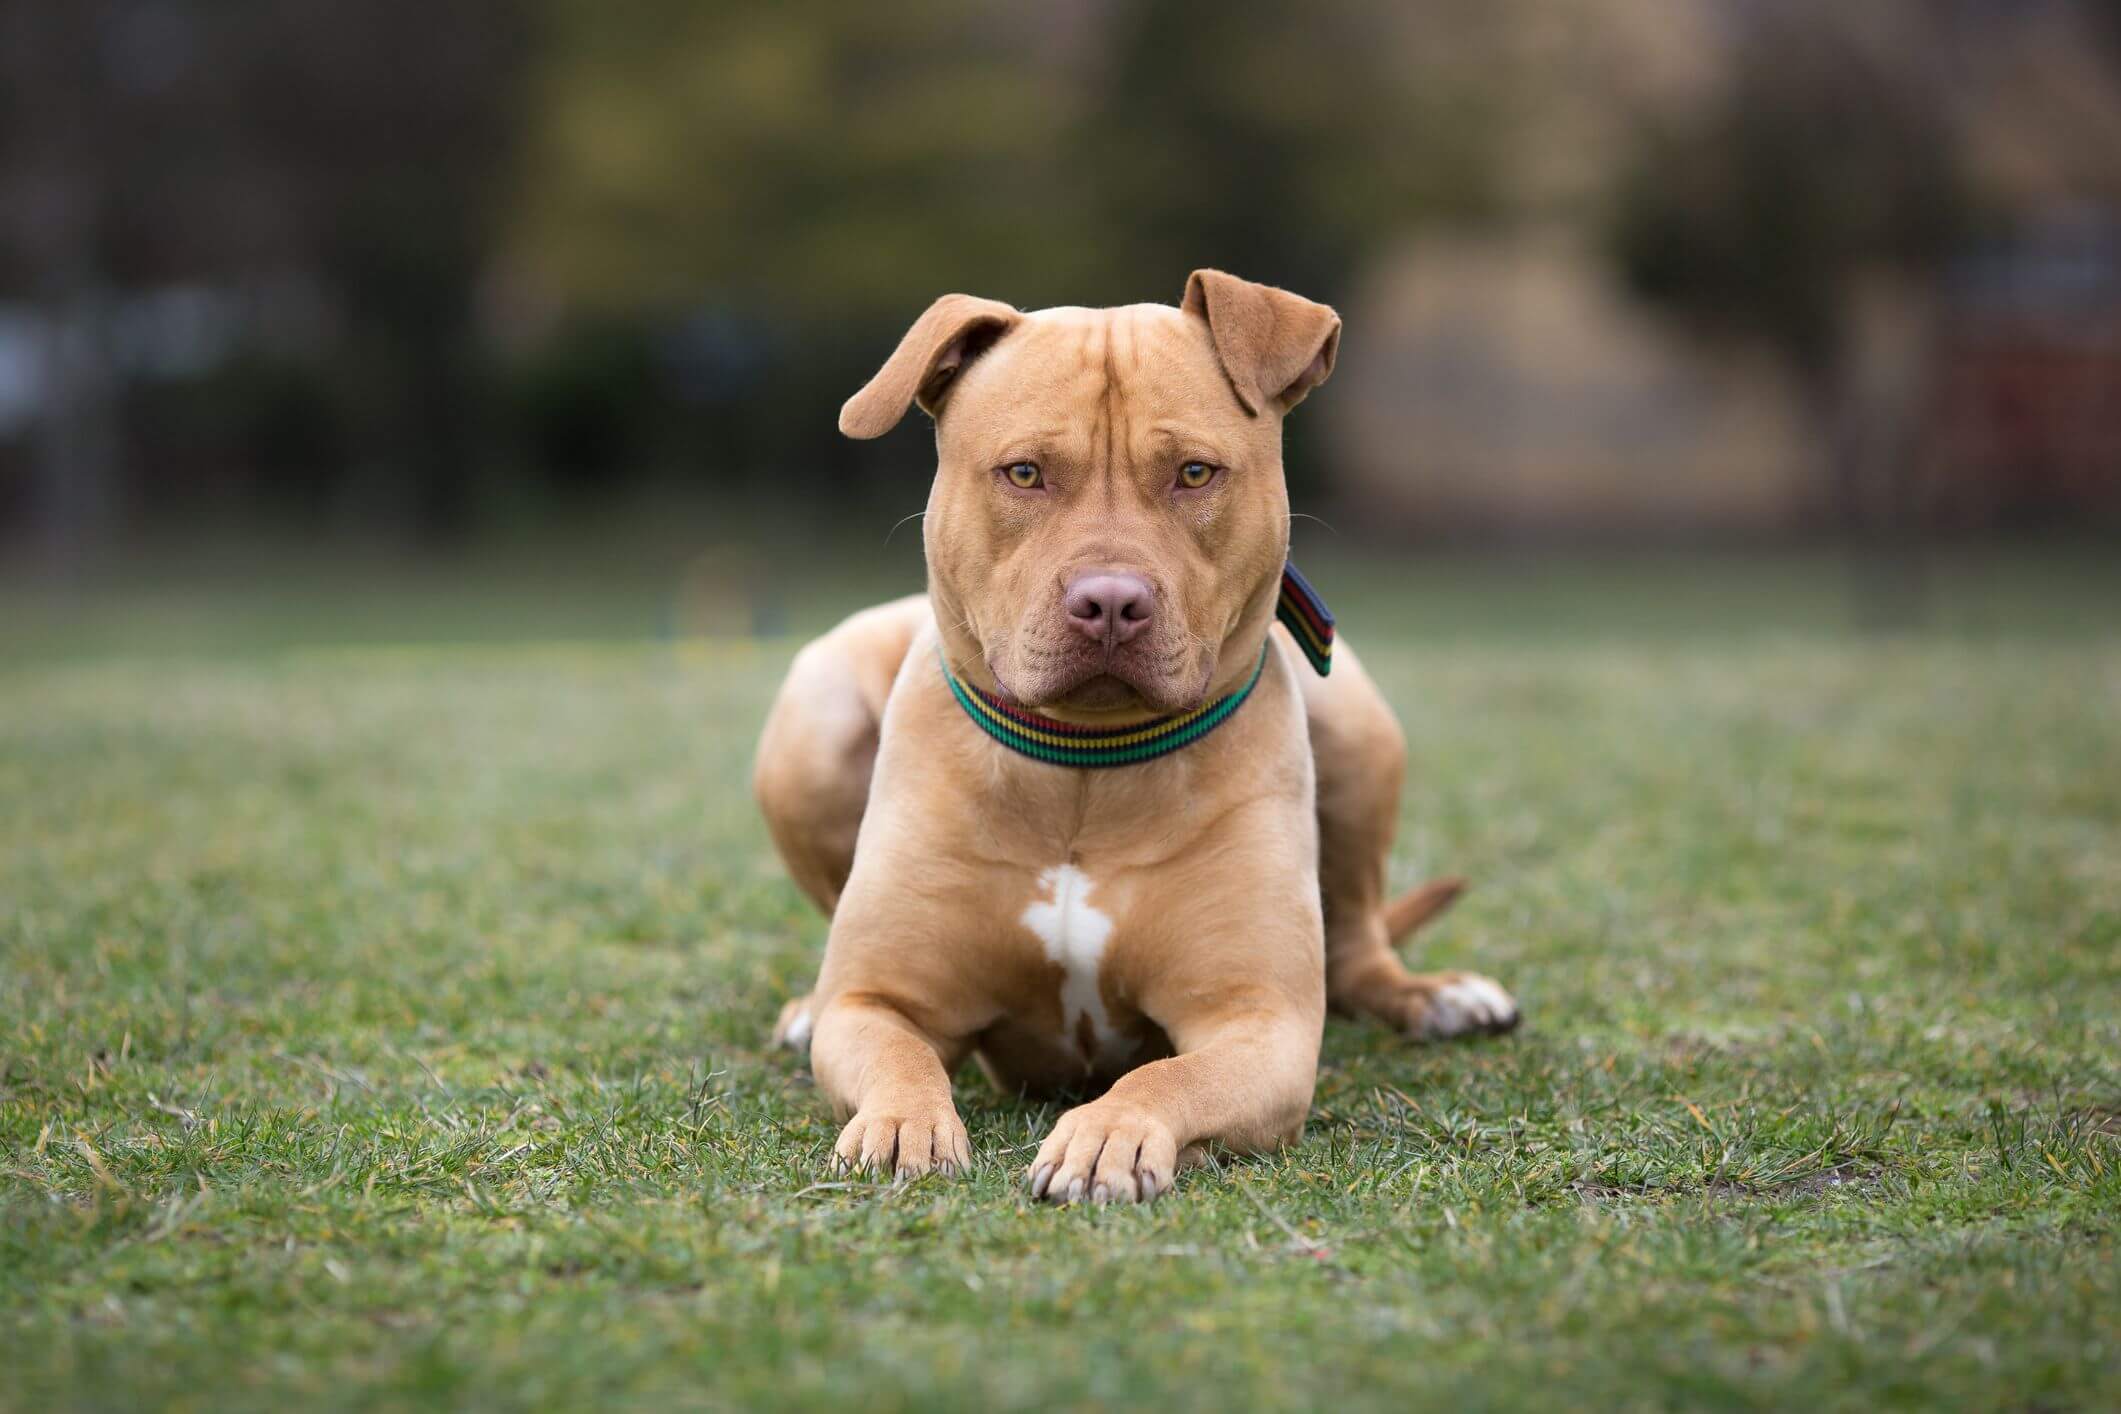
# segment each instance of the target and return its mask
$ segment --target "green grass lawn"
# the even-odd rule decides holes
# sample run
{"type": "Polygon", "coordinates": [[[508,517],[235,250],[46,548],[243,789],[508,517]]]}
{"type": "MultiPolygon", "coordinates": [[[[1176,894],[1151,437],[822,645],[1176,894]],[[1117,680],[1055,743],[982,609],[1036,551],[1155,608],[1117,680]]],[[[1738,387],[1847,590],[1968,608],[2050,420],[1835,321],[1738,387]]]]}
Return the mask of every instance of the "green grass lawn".
{"type": "Polygon", "coordinates": [[[2121,1394],[2121,570],[2085,556],[1945,565],[1914,628],[1863,635],[1821,563],[1324,566],[1314,574],[1407,722],[1416,765],[1394,875],[1469,874],[1476,891],[1427,937],[1427,961],[1491,971],[1519,993],[1528,1023],[1509,1038],[1423,1049],[1334,1020],[1307,1139],[1281,1156],[1192,1173],[1150,1210],[1051,1210],[1025,1200],[1019,1172],[1056,1112],[959,1086],[979,1163],[971,1179],[891,1188],[827,1173],[834,1127],[800,1066],[762,1044],[779,1001],[809,981],[824,930],[777,868],[745,789],[752,737],[793,641],[654,642],[648,604],[561,621],[639,635],[601,642],[434,644],[452,600],[385,616],[245,619],[241,596],[200,599],[173,636],[169,596],[139,591],[64,610],[6,596],[0,707],[0,1405],[17,1408],[418,1406],[1249,1407],[2114,1407],[2121,1394]]]}

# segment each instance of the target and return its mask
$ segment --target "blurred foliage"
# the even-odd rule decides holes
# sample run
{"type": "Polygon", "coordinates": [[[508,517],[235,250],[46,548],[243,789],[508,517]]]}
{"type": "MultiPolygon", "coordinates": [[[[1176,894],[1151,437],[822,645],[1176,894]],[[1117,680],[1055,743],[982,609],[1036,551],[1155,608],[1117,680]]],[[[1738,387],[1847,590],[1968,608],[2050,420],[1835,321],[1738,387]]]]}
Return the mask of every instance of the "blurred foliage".
{"type": "Polygon", "coordinates": [[[704,300],[794,324],[896,326],[945,289],[969,289],[1029,306],[1173,299],[1193,266],[1214,263],[1330,297],[1376,243],[1427,217],[1467,215],[1488,202],[1493,128],[1470,122],[1424,123],[1422,115],[1479,83],[1471,74],[1416,87],[1403,40],[1374,8],[1336,0],[1298,9],[1256,1],[1152,0],[1133,6],[1009,10],[957,0],[882,9],[841,0],[789,5],[750,0],[710,7],[660,0],[618,13],[582,0],[548,0],[536,69],[518,254],[530,277],[594,307],[642,311],[704,300]]]}

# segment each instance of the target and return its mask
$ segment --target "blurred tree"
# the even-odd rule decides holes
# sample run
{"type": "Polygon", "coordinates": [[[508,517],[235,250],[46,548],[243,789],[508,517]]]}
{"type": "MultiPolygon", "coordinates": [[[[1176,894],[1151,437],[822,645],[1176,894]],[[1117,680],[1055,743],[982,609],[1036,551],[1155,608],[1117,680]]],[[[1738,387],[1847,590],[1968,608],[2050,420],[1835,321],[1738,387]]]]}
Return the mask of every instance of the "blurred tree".
{"type": "MultiPolygon", "coordinates": [[[[1731,80],[1719,97],[1695,113],[1646,127],[1620,183],[1613,238],[1618,259],[1633,288],[1712,334],[1765,340],[1787,360],[1828,439],[1829,500],[1845,529],[1859,526],[1868,498],[1862,444],[1890,446],[1895,439],[1864,438],[1855,423],[1854,344],[1859,280],[1884,273],[1925,301],[1932,298],[1944,261],[1962,238],[1971,211],[1953,119],[1948,52],[1955,7],[1888,0],[1860,7],[1804,1],[1740,9],[1731,80]]],[[[1908,447],[1884,471],[1888,515],[1906,481],[1908,447]]]]}
{"type": "MultiPolygon", "coordinates": [[[[49,348],[38,428],[35,511],[57,563],[88,553],[152,476],[156,437],[123,438],[126,383],[143,357],[130,334],[149,295],[178,288],[211,293],[247,311],[245,335],[269,343],[300,323],[337,406],[359,445],[337,449],[351,481],[344,498],[434,534],[463,527],[474,460],[467,422],[476,406],[471,303],[499,206],[490,178],[504,174],[524,32],[515,0],[460,0],[445,7],[399,0],[340,5],[321,0],[0,0],[0,292],[32,299],[49,348]]],[[[316,473],[316,469],[251,468],[252,477],[316,473]]],[[[304,351],[280,347],[273,357],[298,361],[304,351]]]]}
{"type": "Polygon", "coordinates": [[[484,401],[474,302],[500,219],[520,117],[518,85],[527,55],[527,20],[516,0],[456,0],[440,7],[420,0],[282,0],[251,6],[238,79],[241,159],[277,199],[293,257],[323,283],[342,323],[334,380],[355,429],[352,496],[373,513],[437,539],[462,535],[470,526],[484,401]]]}
{"type": "Polygon", "coordinates": [[[1484,21],[1463,10],[1428,28],[1383,8],[1339,3],[1292,6],[1268,0],[1143,0],[1114,10],[1112,59],[1098,76],[1072,143],[1068,191],[1082,194],[1092,234],[1111,254],[1114,299],[1175,298],[1170,282],[1196,266],[1214,266],[1330,300],[1342,294],[1366,260],[1425,221],[1470,219],[1492,214],[1501,196],[1502,100],[1492,85],[1436,50],[1468,42],[1484,21]]]}
{"type": "Polygon", "coordinates": [[[708,303],[815,328],[906,319],[910,303],[949,288],[985,289],[1005,298],[1042,298],[1025,275],[1060,286],[1097,260],[1074,194],[1053,188],[1049,155],[1065,133],[1076,103],[1059,72],[1024,53],[1024,36],[1005,11],[961,0],[880,8],[847,0],[792,4],[745,0],[712,6],[654,0],[617,10],[585,0],[548,0],[543,15],[532,142],[524,168],[516,262],[530,281],[571,308],[634,313],[708,303]]]}
{"type": "Polygon", "coordinates": [[[40,332],[42,413],[35,428],[35,471],[31,499],[46,563],[59,574],[74,574],[106,541],[117,509],[119,456],[114,434],[119,383],[107,327],[112,287],[105,256],[121,175],[113,161],[131,113],[102,99],[114,87],[127,97],[141,87],[124,69],[122,36],[109,18],[80,7],[15,0],[0,11],[0,240],[13,286],[35,303],[40,332]]]}

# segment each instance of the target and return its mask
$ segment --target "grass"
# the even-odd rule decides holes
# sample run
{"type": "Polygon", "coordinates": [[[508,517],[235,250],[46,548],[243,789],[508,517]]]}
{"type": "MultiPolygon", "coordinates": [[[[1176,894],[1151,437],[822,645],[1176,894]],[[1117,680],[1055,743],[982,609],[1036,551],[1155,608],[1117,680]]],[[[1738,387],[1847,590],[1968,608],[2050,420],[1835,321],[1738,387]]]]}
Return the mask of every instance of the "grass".
{"type": "MultiPolygon", "coordinates": [[[[1914,629],[1860,634],[1821,562],[1328,565],[1315,574],[1408,723],[1417,768],[1394,873],[1466,872],[1477,889],[1429,938],[1429,961],[1491,970],[1519,992],[1529,1023],[1511,1038],[1428,1049],[1332,1021],[1309,1136],[1285,1155],[1192,1174],[1152,1210],[1047,1210],[1025,1201],[1017,1175],[1055,1112],[959,1086],[980,1165],[971,1180],[894,1188],[828,1178],[833,1126],[801,1070],[761,1044],[776,1005],[813,970],[823,930],[779,872],[743,788],[753,734],[791,642],[647,641],[380,646],[377,614],[254,617],[209,596],[172,636],[169,596],[130,591],[58,611],[15,590],[1,600],[0,957],[0,1406],[19,1408],[661,1407],[1574,1406],[2104,1408],[2121,1399],[2121,674],[2121,569],[2086,556],[1953,561],[1914,629]]],[[[426,640],[461,601],[439,586],[396,636],[426,640]]],[[[543,582],[499,603],[540,635],[543,582]]]]}

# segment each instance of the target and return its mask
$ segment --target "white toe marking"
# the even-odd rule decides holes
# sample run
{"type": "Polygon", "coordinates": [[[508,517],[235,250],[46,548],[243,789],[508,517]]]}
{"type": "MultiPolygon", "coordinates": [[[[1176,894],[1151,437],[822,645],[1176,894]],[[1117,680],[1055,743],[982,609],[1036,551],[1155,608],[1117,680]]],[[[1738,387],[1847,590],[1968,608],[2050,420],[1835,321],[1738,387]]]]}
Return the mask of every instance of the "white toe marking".
{"type": "Polygon", "coordinates": [[[790,1020],[783,1034],[783,1046],[797,1050],[806,1047],[810,1039],[813,1022],[810,1010],[806,1007],[790,1020]]]}
{"type": "Polygon", "coordinates": [[[1450,1036],[1483,1026],[1503,1023],[1516,1014],[1515,1003],[1506,992],[1491,980],[1477,975],[1467,975],[1441,987],[1433,994],[1428,1029],[1433,1035],[1450,1036]]]}
{"type": "Polygon", "coordinates": [[[1064,969],[1061,992],[1064,1026],[1071,1041],[1078,1036],[1081,1018],[1088,1016],[1100,1050],[1118,1039],[1109,1019],[1099,985],[1099,966],[1114,925],[1111,918],[1087,902],[1094,882],[1075,865],[1065,864],[1043,870],[1039,880],[1049,897],[1025,908],[1021,922],[1043,941],[1047,957],[1064,969]]]}

